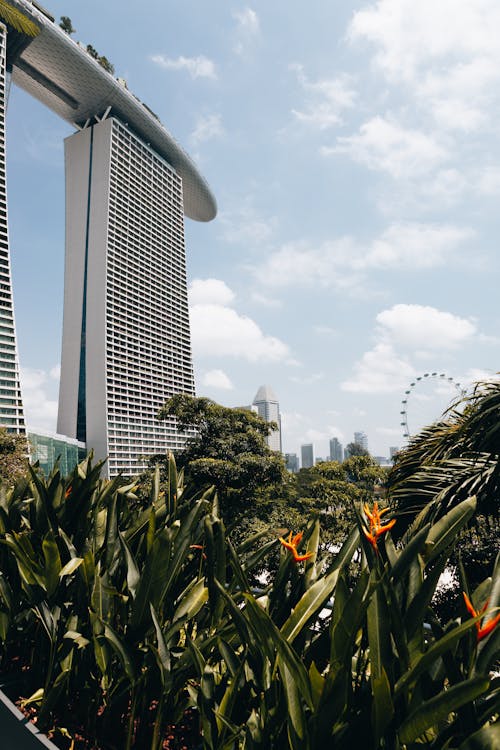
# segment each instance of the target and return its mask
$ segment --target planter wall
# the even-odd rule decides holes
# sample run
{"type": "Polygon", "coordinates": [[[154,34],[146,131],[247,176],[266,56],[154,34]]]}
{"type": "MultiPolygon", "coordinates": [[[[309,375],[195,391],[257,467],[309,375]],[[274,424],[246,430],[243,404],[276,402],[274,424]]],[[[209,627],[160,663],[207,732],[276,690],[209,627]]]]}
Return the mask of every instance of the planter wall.
{"type": "Polygon", "coordinates": [[[2,750],[43,750],[43,748],[50,750],[60,750],[29,721],[0,689],[0,742],[2,750]]]}

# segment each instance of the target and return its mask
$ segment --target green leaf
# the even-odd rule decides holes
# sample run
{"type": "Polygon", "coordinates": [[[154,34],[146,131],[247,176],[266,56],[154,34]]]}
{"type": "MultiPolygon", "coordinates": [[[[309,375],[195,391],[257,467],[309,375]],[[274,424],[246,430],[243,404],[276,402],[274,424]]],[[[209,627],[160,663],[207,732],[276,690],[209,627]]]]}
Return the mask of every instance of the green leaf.
{"type": "Polygon", "coordinates": [[[309,746],[309,739],[307,731],[307,726],[304,708],[302,701],[302,697],[297,683],[294,677],[288,669],[284,662],[280,668],[287,705],[288,736],[292,750],[306,750],[309,746]]]}
{"type": "Polygon", "coordinates": [[[468,680],[453,686],[422,704],[403,722],[399,730],[399,738],[402,743],[411,743],[418,739],[424,732],[435,725],[439,725],[446,721],[450,713],[470,702],[487,691],[489,686],[489,680],[480,677],[468,680]]]}
{"type": "Polygon", "coordinates": [[[405,688],[416,681],[421,674],[433,665],[437,658],[447,651],[453,649],[462,637],[476,625],[476,622],[481,618],[472,618],[452,629],[430,647],[425,653],[418,657],[412,666],[398,681],[395,686],[394,695],[396,698],[401,692],[405,688]]]}
{"type": "Polygon", "coordinates": [[[170,674],[171,666],[170,652],[165,641],[163,633],[155,610],[152,604],[150,604],[150,610],[156,633],[157,639],[157,644],[158,662],[162,675],[163,685],[166,682],[170,674]]]}
{"type": "Polygon", "coordinates": [[[124,536],[121,532],[118,532],[120,541],[125,554],[125,558],[127,569],[127,587],[134,599],[140,579],[140,573],[134,557],[124,536]]]}
{"type": "Polygon", "coordinates": [[[382,666],[379,676],[372,676],[371,682],[373,699],[372,710],[372,723],[374,734],[374,740],[375,746],[379,746],[379,742],[394,716],[394,707],[391,694],[391,687],[385,670],[382,666]]]}
{"type": "Polygon", "coordinates": [[[359,532],[355,529],[344,544],[337,556],[332,571],[325,576],[317,580],[305,593],[301,598],[286,621],[281,628],[281,635],[291,644],[299,634],[312,617],[320,611],[324,604],[334,591],[341,568],[350,560],[359,543],[359,532]]]}
{"type": "Polygon", "coordinates": [[[83,562],[83,558],[77,557],[73,557],[62,568],[59,573],[59,578],[63,578],[64,576],[71,575],[83,562]]]}
{"type": "Polygon", "coordinates": [[[430,528],[428,523],[417,533],[403,549],[400,553],[397,560],[389,572],[390,577],[396,582],[401,580],[407,572],[415,559],[421,551],[424,545],[430,528]]]}
{"type": "Polygon", "coordinates": [[[112,627],[105,623],[103,623],[104,627],[104,636],[118,656],[126,674],[132,684],[135,684],[136,672],[134,662],[132,657],[123,641],[112,627]]]}
{"type": "Polygon", "coordinates": [[[459,746],[459,750],[497,750],[500,746],[500,721],[497,720],[495,723],[484,727],[470,736],[459,746]]]}
{"type": "Polygon", "coordinates": [[[476,510],[477,502],[475,497],[470,497],[451,509],[448,513],[432,526],[427,537],[424,553],[424,557],[427,563],[432,560],[456,541],[457,536],[460,531],[472,516],[476,510]]]}
{"type": "Polygon", "coordinates": [[[196,616],[208,599],[208,590],[203,579],[201,579],[188,587],[179,598],[177,607],[174,614],[173,619],[175,621],[184,617],[188,619],[196,616]]]}

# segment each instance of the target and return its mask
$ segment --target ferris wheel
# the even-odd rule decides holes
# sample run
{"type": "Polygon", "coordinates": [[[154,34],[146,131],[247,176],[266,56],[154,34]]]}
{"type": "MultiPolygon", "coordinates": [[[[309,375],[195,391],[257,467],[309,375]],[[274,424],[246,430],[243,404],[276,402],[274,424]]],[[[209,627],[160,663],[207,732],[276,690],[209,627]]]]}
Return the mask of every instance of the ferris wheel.
{"type": "Polygon", "coordinates": [[[400,425],[403,429],[403,437],[407,438],[411,437],[408,418],[408,404],[415,389],[423,382],[432,380],[446,383],[457,391],[458,398],[466,395],[466,389],[452,377],[448,376],[444,373],[433,372],[431,373],[427,372],[422,375],[417,377],[409,385],[407,390],[405,390],[404,398],[401,402],[401,412],[400,410],[401,420],[400,425]]]}

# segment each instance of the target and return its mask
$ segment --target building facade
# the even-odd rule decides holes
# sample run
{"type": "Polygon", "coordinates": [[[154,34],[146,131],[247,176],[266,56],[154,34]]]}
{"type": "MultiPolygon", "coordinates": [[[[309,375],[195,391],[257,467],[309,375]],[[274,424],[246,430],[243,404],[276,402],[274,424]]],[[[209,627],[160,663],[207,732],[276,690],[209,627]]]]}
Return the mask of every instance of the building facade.
{"type": "Polygon", "coordinates": [[[314,448],[313,444],[305,444],[301,446],[301,468],[312,468],[314,465],[314,448]]]}
{"type": "Polygon", "coordinates": [[[340,463],[343,461],[344,456],[343,447],[341,443],[339,442],[338,438],[335,437],[330,440],[330,461],[336,461],[340,463]]]}
{"type": "Polygon", "coordinates": [[[282,452],[281,425],[281,418],[278,399],[271,387],[267,385],[263,385],[259,389],[254,399],[253,404],[261,418],[268,422],[275,422],[277,425],[277,429],[272,431],[267,437],[266,441],[269,447],[273,450],[282,452]]]}
{"type": "Polygon", "coordinates": [[[97,459],[108,457],[109,474],[135,474],[146,466],[147,456],[181,448],[183,441],[172,419],[159,423],[156,416],[166,399],[178,392],[194,395],[186,282],[182,181],[174,169],[116,118],[110,117],[67,138],[65,142],[66,190],[66,239],[65,292],[58,432],[79,439],[95,450],[97,459]],[[82,305],[71,304],[74,299],[84,300],[82,305]]]}
{"type": "Polygon", "coordinates": [[[94,450],[97,458],[109,457],[107,474],[136,474],[146,464],[145,456],[180,447],[183,441],[172,421],[158,423],[155,416],[167,397],[178,392],[194,394],[187,301],[184,238],[184,215],[201,222],[213,220],[217,211],[215,198],[196,166],[150,108],[129,91],[126,83],[103,68],[84,48],[61,29],[49,12],[27,0],[10,0],[39,31],[32,37],[0,24],[0,424],[15,432],[25,432],[19,375],[10,272],[5,171],[5,118],[7,78],[44,104],[78,131],[66,141],[66,253],[63,338],[58,424],[57,432],[94,450]]]}
{"type": "Polygon", "coordinates": [[[368,452],[368,438],[365,432],[355,432],[354,435],[354,443],[362,448],[368,452]]]}
{"type": "Polygon", "coordinates": [[[19,364],[15,325],[11,275],[7,204],[6,161],[5,125],[8,90],[6,65],[7,49],[7,28],[0,23],[0,425],[5,427],[10,432],[25,434],[25,427],[19,375],[19,364]]]}
{"type": "Polygon", "coordinates": [[[299,460],[297,454],[293,453],[285,453],[285,462],[287,470],[293,473],[297,473],[299,470],[299,460]]]}

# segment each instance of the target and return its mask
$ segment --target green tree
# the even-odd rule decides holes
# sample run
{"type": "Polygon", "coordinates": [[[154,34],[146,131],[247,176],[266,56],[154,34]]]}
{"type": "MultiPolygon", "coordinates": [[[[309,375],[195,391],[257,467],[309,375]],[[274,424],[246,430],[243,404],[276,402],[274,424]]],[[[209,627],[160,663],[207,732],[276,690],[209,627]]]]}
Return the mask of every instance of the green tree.
{"type": "MultiPolygon", "coordinates": [[[[253,412],[245,409],[234,409],[222,406],[207,398],[197,398],[182,394],[177,394],[167,401],[158,414],[160,421],[175,416],[180,431],[189,431],[184,449],[176,453],[177,466],[185,469],[187,479],[204,486],[215,485],[226,522],[232,523],[243,513],[250,515],[259,488],[281,485],[287,473],[282,456],[268,447],[265,439],[276,426],[266,422],[253,412]]],[[[154,457],[152,464],[159,458],[154,457]]]]}
{"type": "Polygon", "coordinates": [[[10,484],[14,484],[21,476],[25,475],[28,469],[28,444],[25,436],[8,432],[6,427],[0,427],[0,478],[10,484]]]}
{"type": "Polygon", "coordinates": [[[357,456],[368,456],[369,452],[359,444],[354,442],[350,442],[345,449],[345,454],[350,457],[357,456]]]}
{"type": "Polygon", "coordinates": [[[104,56],[99,56],[98,59],[99,64],[108,72],[112,75],[114,74],[115,70],[114,65],[104,56]]]}
{"type": "Polygon", "coordinates": [[[434,497],[434,511],[441,516],[451,507],[472,494],[478,496],[478,513],[498,517],[498,500],[500,496],[500,381],[478,382],[471,395],[465,397],[446,412],[441,420],[425,428],[411,440],[407,449],[399,452],[393,467],[388,476],[388,487],[391,497],[408,519],[414,517],[434,497]]]}
{"type": "Polygon", "coordinates": [[[66,16],[61,16],[59,25],[61,29],[69,35],[75,34],[76,30],[73,26],[70,18],[66,16]]]}

